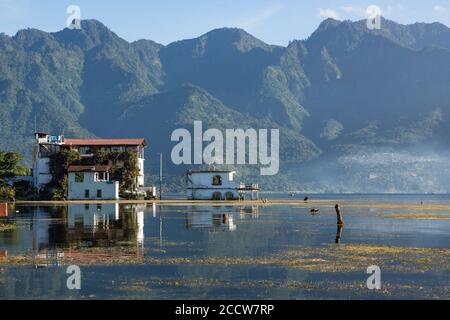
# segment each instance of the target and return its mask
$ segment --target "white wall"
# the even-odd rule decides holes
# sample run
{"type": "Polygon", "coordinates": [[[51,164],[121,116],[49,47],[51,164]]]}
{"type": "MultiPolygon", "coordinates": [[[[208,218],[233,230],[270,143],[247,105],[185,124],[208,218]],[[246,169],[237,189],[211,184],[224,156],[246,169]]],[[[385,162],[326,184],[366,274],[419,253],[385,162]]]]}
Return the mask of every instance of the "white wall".
{"type": "MultiPolygon", "coordinates": [[[[194,187],[200,187],[223,188],[237,188],[238,184],[233,181],[233,172],[228,173],[226,172],[222,173],[214,172],[200,172],[198,173],[192,173],[189,177],[194,187]],[[213,186],[213,176],[222,176],[222,186],[213,186]]],[[[188,185],[189,187],[189,182],[188,185]]]]}
{"type": "Polygon", "coordinates": [[[141,159],[138,159],[139,170],[138,185],[140,187],[144,187],[144,159],[140,158],[141,159]]]}
{"type": "Polygon", "coordinates": [[[119,200],[119,182],[115,181],[105,182],[98,182],[94,180],[95,174],[94,172],[84,172],[84,181],[80,183],[75,182],[75,173],[71,172],[68,175],[68,200],[119,200]],[[97,190],[102,190],[102,197],[100,198],[97,197],[97,190]],[[89,190],[89,198],[85,198],[85,190],[89,190]]]}
{"type": "Polygon", "coordinates": [[[188,177],[187,194],[188,199],[197,200],[209,200],[213,199],[214,193],[219,192],[221,193],[223,200],[227,192],[231,192],[234,199],[238,199],[239,195],[238,189],[238,183],[233,181],[233,172],[200,172],[196,173],[194,172],[188,177]],[[222,185],[218,186],[213,185],[213,176],[222,176],[222,185]]]}
{"type": "Polygon", "coordinates": [[[49,158],[37,158],[33,166],[33,177],[34,183],[37,188],[42,188],[42,187],[50,182],[52,178],[49,167],[49,158]]]}
{"type": "Polygon", "coordinates": [[[231,192],[233,195],[234,200],[238,199],[239,198],[239,194],[237,190],[229,189],[217,188],[213,188],[215,189],[188,189],[187,194],[188,199],[191,200],[213,200],[213,197],[214,193],[219,192],[221,193],[221,200],[226,200],[225,197],[227,192],[231,192]]]}

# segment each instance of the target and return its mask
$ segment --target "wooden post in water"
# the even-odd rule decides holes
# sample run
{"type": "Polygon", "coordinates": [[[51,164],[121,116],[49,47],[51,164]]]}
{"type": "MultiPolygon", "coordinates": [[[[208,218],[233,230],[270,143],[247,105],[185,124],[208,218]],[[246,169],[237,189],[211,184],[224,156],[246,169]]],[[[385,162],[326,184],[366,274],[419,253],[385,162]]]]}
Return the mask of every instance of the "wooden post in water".
{"type": "Polygon", "coordinates": [[[337,225],[343,226],[344,224],[343,217],[342,215],[338,204],[336,204],[335,207],[336,212],[337,216],[337,225]]]}
{"type": "Polygon", "coordinates": [[[336,244],[340,244],[342,236],[343,226],[343,225],[338,224],[337,229],[336,238],[335,242],[336,244]]]}

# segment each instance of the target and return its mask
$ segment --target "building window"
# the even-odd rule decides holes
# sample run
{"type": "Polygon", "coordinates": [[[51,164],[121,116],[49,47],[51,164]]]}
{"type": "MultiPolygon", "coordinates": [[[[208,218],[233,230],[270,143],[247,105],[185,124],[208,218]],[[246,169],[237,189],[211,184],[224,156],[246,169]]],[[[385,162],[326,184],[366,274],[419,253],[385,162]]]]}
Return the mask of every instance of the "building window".
{"type": "Polygon", "coordinates": [[[75,182],[78,183],[83,183],[84,181],[84,173],[82,172],[79,172],[75,173],[75,182]]]}
{"type": "Polygon", "coordinates": [[[222,177],[219,175],[217,175],[213,177],[213,182],[211,183],[215,186],[221,186],[222,184],[222,177]]]}
{"type": "Polygon", "coordinates": [[[89,147],[80,147],[79,150],[80,155],[88,155],[92,154],[92,149],[89,147]]]}
{"type": "Polygon", "coordinates": [[[102,190],[100,189],[98,190],[97,191],[97,198],[102,198],[102,190]]]}
{"type": "Polygon", "coordinates": [[[87,188],[85,191],[85,198],[90,198],[90,192],[87,188]]]}
{"type": "Polygon", "coordinates": [[[98,173],[95,173],[95,181],[98,182],[102,182],[107,180],[107,176],[106,172],[102,172],[98,173]]]}

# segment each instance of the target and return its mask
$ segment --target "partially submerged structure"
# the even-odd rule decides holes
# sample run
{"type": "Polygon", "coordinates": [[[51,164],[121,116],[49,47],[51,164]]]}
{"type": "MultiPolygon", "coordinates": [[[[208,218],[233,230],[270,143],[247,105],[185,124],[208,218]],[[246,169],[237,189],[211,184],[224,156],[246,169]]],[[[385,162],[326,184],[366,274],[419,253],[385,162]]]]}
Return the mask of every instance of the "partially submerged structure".
{"type": "Polygon", "coordinates": [[[116,180],[111,178],[112,168],[125,168],[127,159],[122,155],[131,155],[132,163],[139,170],[127,191],[137,193],[139,189],[144,187],[144,151],[146,144],[145,139],[74,139],[66,138],[62,135],[58,136],[53,136],[46,133],[35,133],[35,141],[33,157],[33,184],[38,193],[45,190],[55,176],[50,167],[52,157],[61,152],[64,148],[76,151],[80,159],[75,163],[70,164],[65,173],[68,179],[68,198],[72,200],[95,199],[118,199],[118,192],[116,182],[121,183],[115,175],[116,180]]]}
{"type": "Polygon", "coordinates": [[[187,196],[189,200],[243,200],[246,198],[246,194],[250,193],[251,200],[257,200],[259,197],[259,184],[250,184],[238,183],[234,181],[235,171],[227,170],[199,170],[197,171],[188,171],[186,175],[187,183],[187,196]]]}

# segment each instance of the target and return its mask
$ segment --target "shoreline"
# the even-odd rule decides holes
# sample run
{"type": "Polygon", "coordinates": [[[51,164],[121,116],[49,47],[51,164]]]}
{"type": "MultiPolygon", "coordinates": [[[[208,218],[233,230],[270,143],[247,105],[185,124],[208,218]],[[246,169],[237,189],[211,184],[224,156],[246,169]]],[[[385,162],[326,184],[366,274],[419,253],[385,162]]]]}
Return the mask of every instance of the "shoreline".
{"type": "Polygon", "coordinates": [[[99,204],[140,205],[179,206],[222,206],[226,207],[255,206],[260,206],[264,207],[273,206],[290,206],[294,208],[311,208],[315,207],[320,208],[325,208],[329,207],[334,209],[335,204],[339,204],[343,208],[348,208],[371,209],[375,208],[386,209],[407,209],[417,211],[431,210],[442,211],[450,211],[450,203],[436,202],[432,203],[408,202],[384,201],[382,202],[369,199],[365,200],[359,199],[355,200],[345,199],[327,199],[309,200],[306,202],[302,200],[286,199],[273,199],[265,201],[260,200],[228,201],[224,200],[220,201],[206,200],[186,200],[181,199],[177,200],[98,200],[56,201],[23,201],[9,202],[8,205],[52,206],[60,206],[75,205],[90,204],[94,205],[99,204]]]}
{"type": "Polygon", "coordinates": [[[138,204],[181,205],[212,205],[231,206],[254,205],[303,205],[307,206],[310,204],[320,205],[321,204],[328,204],[336,202],[338,200],[308,200],[308,202],[304,202],[303,200],[295,200],[277,199],[264,201],[260,200],[229,201],[225,200],[220,201],[208,200],[185,200],[181,199],[179,200],[85,200],[63,201],[22,201],[10,202],[7,204],[32,205],[60,205],[83,204],[138,204]]]}

